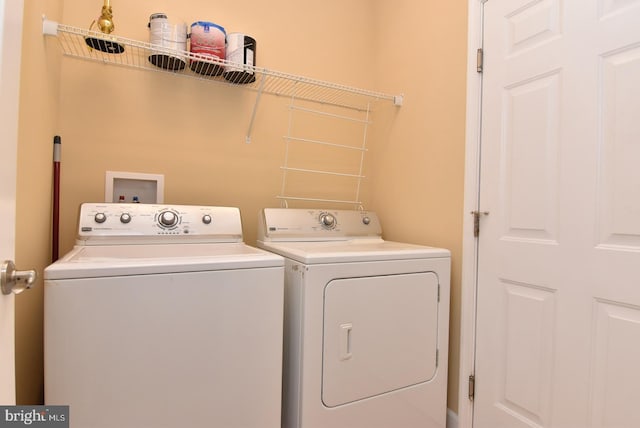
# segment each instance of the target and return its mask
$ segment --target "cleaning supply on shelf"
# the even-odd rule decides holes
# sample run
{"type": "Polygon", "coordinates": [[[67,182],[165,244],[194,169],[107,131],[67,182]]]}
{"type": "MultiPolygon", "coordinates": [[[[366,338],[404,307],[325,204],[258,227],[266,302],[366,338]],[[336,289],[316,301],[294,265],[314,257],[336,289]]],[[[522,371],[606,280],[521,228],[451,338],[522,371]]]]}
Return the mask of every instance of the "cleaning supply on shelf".
{"type": "Polygon", "coordinates": [[[252,67],[256,66],[256,39],[242,33],[231,33],[227,35],[226,57],[227,63],[225,66],[223,75],[226,80],[238,84],[245,84],[255,82],[255,72],[252,67]],[[243,66],[250,66],[248,68],[243,66]]]}
{"type": "Polygon", "coordinates": [[[191,24],[190,43],[190,53],[196,54],[204,59],[204,61],[200,61],[192,59],[190,63],[191,70],[200,74],[213,76],[217,76],[223,74],[223,68],[222,64],[214,64],[205,60],[225,60],[225,55],[226,33],[223,27],[214,23],[205,21],[198,21],[191,24]]]}
{"type": "Polygon", "coordinates": [[[150,43],[159,49],[153,49],[151,54],[148,59],[153,64],[158,67],[169,70],[181,70],[185,68],[186,64],[186,59],[184,54],[180,56],[180,52],[185,52],[187,47],[187,29],[186,24],[171,24],[168,20],[167,15],[163,13],[155,13],[150,16],[148,26],[150,33],[150,43]]]}

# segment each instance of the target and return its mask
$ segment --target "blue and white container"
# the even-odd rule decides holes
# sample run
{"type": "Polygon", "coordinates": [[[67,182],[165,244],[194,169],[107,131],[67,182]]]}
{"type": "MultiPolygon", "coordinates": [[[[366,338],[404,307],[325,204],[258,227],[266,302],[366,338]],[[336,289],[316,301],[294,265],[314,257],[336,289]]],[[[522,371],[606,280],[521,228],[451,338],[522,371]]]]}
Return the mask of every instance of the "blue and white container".
{"type": "Polygon", "coordinates": [[[204,60],[191,60],[190,65],[191,70],[200,74],[217,76],[223,73],[223,61],[225,60],[226,34],[225,29],[221,26],[211,22],[203,21],[198,21],[191,24],[190,43],[190,52],[202,58],[204,60]]]}

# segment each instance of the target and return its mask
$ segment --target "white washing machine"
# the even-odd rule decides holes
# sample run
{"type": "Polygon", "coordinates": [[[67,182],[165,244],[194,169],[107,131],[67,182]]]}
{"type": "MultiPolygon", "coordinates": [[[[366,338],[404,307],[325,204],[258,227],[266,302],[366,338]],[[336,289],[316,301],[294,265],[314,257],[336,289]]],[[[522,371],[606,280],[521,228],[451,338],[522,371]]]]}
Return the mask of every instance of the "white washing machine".
{"type": "Polygon", "coordinates": [[[80,211],[78,241],[73,250],[45,269],[45,402],[49,405],[69,405],[71,428],[152,428],[171,427],[280,428],[283,301],[283,258],[243,244],[240,214],[238,208],[195,206],[124,204],[83,204],[80,211]]]}
{"type": "Polygon", "coordinates": [[[283,428],[444,428],[446,424],[447,374],[450,285],[450,254],[448,250],[387,241],[381,239],[381,226],[375,213],[362,211],[289,209],[264,209],[259,220],[258,246],[285,257],[285,317],[283,391],[283,428]]]}

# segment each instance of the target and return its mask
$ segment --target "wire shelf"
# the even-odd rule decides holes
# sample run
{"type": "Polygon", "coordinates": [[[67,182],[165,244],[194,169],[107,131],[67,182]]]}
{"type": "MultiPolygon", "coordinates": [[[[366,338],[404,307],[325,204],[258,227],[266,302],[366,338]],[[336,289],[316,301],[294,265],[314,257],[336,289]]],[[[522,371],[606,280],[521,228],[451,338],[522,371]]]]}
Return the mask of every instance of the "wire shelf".
{"type": "Polygon", "coordinates": [[[401,95],[391,95],[285,73],[254,66],[240,64],[179,50],[171,49],[161,46],[62,24],[43,19],[43,34],[56,37],[64,55],[110,64],[159,72],[169,73],[229,86],[238,86],[261,93],[287,97],[293,97],[297,99],[358,110],[370,110],[371,105],[377,101],[386,101],[398,106],[402,105],[403,99],[401,95]],[[214,75],[228,67],[237,71],[229,76],[214,75]],[[101,49],[109,51],[104,53],[101,49]]]}
{"type": "MultiPolygon", "coordinates": [[[[250,142],[258,104],[263,93],[288,98],[290,102],[289,109],[289,133],[283,137],[286,147],[285,161],[281,169],[283,175],[281,193],[277,197],[285,207],[291,201],[303,201],[324,204],[347,204],[361,209],[360,190],[363,174],[363,162],[366,151],[367,129],[371,123],[370,114],[376,102],[389,102],[396,106],[402,106],[403,95],[392,95],[309,78],[237,63],[202,55],[71,26],[43,19],[43,35],[56,38],[63,54],[67,56],[113,65],[181,76],[227,86],[233,86],[257,92],[256,100],[245,141],[250,142]],[[361,128],[361,144],[341,143],[313,136],[292,134],[293,112],[325,118],[336,123],[352,123],[361,128]],[[350,152],[353,164],[346,170],[333,170],[333,164],[322,165],[316,169],[317,159],[306,159],[307,164],[300,165],[290,159],[289,154],[293,147],[301,144],[322,147],[325,151],[338,150],[342,160],[350,152]],[[333,106],[352,110],[353,115],[337,113],[333,106]],[[318,109],[295,103],[299,101],[321,104],[318,109]],[[341,189],[335,196],[325,190],[341,189]],[[333,185],[326,185],[333,180],[345,180],[333,185]]],[[[333,130],[334,124],[325,127],[333,130]]]]}

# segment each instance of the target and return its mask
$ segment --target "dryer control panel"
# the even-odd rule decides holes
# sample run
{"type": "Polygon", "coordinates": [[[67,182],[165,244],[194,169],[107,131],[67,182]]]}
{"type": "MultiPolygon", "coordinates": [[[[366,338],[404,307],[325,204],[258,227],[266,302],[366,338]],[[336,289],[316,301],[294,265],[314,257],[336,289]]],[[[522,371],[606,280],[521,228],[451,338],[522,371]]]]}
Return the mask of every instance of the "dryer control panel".
{"type": "Polygon", "coordinates": [[[376,213],[359,210],[331,210],[276,208],[267,208],[261,212],[259,222],[258,239],[265,241],[286,241],[295,240],[306,241],[341,240],[359,238],[380,238],[382,233],[381,226],[376,213]]]}
{"type": "Polygon", "coordinates": [[[84,245],[99,245],[128,243],[197,242],[242,242],[242,228],[239,208],[230,207],[149,204],[105,203],[83,203],[80,208],[77,243],[84,245]]]}

